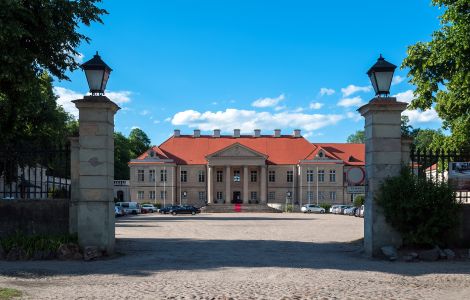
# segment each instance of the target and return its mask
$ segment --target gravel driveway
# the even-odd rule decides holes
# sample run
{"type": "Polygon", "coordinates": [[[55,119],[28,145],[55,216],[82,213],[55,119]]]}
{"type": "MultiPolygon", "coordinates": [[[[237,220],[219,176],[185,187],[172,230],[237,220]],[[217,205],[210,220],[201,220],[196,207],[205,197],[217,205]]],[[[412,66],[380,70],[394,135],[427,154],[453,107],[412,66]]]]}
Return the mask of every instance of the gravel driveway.
{"type": "Polygon", "coordinates": [[[91,262],[34,261],[24,262],[0,262],[0,287],[10,287],[22,290],[26,298],[37,299],[332,299],[470,299],[470,263],[460,261],[450,262],[420,263],[390,262],[366,259],[362,254],[360,240],[363,234],[363,219],[345,216],[310,214],[203,214],[196,216],[175,216],[152,214],[119,218],[116,224],[117,256],[109,259],[91,262]]]}

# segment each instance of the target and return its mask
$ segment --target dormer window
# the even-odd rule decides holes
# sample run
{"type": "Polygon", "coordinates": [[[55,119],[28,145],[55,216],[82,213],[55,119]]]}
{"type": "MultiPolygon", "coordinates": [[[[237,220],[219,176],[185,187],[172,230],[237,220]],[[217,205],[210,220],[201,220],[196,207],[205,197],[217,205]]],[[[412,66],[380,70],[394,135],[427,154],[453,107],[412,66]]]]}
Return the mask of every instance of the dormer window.
{"type": "Polygon", "coordinates": [[[152,150],[151,150],[148,152],[149,156],[149,157],[153,158],[155,156],[155,152],[152,150]]]}
{"type": "Polygon", "coordinates": [[[319,152],[318,156],[321,158],[323,158],[324,155],[323,152],[319,152]]]}

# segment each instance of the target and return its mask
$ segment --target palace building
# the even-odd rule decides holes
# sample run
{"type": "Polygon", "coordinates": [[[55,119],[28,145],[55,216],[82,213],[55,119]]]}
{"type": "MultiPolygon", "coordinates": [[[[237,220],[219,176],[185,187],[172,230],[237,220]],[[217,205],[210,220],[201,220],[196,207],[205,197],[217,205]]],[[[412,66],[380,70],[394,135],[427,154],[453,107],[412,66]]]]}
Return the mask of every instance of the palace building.
{"type": "Polygon", "coordinates": [[[288,203],[299,205],[314,203],[347,204],[351,203],[356,195],[364,193],[364,185],[365,173],[364,169],[365,153],[364,144],[333,143],[311,143],[301,136],[300,130],[294,130],[293,135],[282,135],[280,130],[276,129],[272,135],[261,135],[261,130],[254,130],[253,135],[241,135],[239,129],[235,129],[232,135],[222,135],[216,128],[211,135],[201,135],[200,130],[194,130],[193,135],[182,135],[179,130],[174,130],[174,135],[160,145],[156,146],[129,162],[130,172],[130,196],[132,201],[159,203],[163,205],[176,204],[187,204],[199,206],[207,204],[212,205],[233,203],[274,205],[288,203]]]}

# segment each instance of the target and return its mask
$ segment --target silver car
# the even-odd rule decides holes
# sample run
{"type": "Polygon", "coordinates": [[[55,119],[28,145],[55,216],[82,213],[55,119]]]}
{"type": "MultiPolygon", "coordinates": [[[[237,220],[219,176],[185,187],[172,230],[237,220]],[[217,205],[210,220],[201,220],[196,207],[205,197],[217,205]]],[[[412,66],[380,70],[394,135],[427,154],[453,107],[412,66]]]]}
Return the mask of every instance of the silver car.
{"type": "Polygon", "coordinates": [[[305,213],[325,213],[325,209],[319,206],[311,204],[306,204],[308,205],[304,205],[301,207],[301,211],[305,213]]]}

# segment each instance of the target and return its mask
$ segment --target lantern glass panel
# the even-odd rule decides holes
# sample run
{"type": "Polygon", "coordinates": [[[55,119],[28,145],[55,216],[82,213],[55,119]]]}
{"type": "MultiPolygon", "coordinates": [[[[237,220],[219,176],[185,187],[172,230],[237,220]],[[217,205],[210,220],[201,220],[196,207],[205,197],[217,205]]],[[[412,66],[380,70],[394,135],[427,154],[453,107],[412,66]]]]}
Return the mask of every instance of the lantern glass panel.
{"type": "Polygon", "coordinates": [[[389,94],[390,88],[391,83],[394,71],[388,71],[386,72],[375,72],[376,80],[379,95],[380,94],[389,94]]]}
{"type": "MultiPolygon", "coordinates": [[[[103,76],[105,72],[104,70],[85,70],[85,72],[90,90],[92,92],[101,92],[103,91],[102,86],[103,76]]],[[[109,77],[109,72],[107,76],[107,77],[109,77]]],[[[107,80],[108,78],[105,79],[107,80]]]]}

